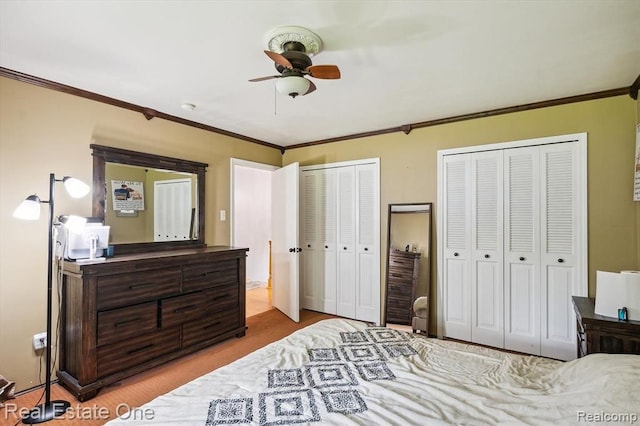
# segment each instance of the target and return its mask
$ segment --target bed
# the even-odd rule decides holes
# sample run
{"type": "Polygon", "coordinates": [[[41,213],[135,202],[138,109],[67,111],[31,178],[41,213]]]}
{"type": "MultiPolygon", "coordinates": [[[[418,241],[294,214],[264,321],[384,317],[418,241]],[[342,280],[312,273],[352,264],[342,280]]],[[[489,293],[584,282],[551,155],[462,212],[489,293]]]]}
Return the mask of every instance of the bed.
{"type": "Polygon", "coordinates": [[[603,421],[629,423],[640,419],[640,356],[595,354],[567,363],[538,357],[513,354],[477,346],[433,338],[345,319],[328,319],[309,326],[221,368],[196,379],[110,422],[110,426],[140,424],[221,425],[232,424],[273,425],[314,423],[344,425],[507,424],[584,424],[603,421]]]}

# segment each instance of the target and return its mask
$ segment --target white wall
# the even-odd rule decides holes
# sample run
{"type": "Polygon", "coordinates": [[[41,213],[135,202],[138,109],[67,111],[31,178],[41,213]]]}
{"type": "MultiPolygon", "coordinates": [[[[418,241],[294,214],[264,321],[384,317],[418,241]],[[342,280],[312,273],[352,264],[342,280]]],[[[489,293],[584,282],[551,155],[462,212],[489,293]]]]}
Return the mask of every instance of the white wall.
{"type": "Polygon", "coordinates": [[[234,185],[233,208],[234,219],[233,228],[233,245],[239,247],[249,247],[246,268],[247,282],[257,281],[266,283],[268,279],[268,243],[271,238],[271,171],[237,165],[234,165],[234,185]]]}

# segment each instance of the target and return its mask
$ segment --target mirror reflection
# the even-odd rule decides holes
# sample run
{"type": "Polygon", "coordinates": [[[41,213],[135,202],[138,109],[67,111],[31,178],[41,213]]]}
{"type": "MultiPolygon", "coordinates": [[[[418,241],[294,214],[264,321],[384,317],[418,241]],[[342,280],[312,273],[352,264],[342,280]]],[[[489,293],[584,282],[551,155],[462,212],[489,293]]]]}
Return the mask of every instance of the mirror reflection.
{"type": "Polygon", "coordinates": [[[385,323],[399,324],[412,326],[414,332],[428,332],[429,301],[431,267],[431,223],[432,203],[412,203],[410,204],[390,204],[388,211],[388,231],[386,295],[386,308],[385,323]]]}
{"type": "Polygon", "coordinates": [[[93,200],[92,215],[111,227],[111,243],[114,247],[114,255],[203,247],[205,246],[205,175],[208,164],[192,161],[95,144],[91,144],[93,159],[93,200]]]}
{"type": "Polygon", "coordinates": [[[111,225],[111,240],[113,244],[191,240],[198,239],[197,188],[197,174],[114,163],[105,163],[105,184],[106,188],[104,224],[111,225]]]}

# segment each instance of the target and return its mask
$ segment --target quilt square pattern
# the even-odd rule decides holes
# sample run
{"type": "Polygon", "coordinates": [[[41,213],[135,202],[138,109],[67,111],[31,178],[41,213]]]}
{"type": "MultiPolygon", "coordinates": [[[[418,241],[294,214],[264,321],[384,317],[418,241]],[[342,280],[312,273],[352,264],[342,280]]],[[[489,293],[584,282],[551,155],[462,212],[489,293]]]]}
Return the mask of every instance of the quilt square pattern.
{"type": "Polygon", "coordinates": [[[387,353],[389,357],[409,356],[417,354],[417,351],[407,342],[402,342],[398,343],[391,343],[382,345],[384,349],[387,353]]]}
{"type": "Polygon", "coordinates": [[[357,390],[350,389],[348,390],[339,390],[326,392],[322,392],[323,401],[328,412],[336,412],[344,414],[352,414],[362,412],[368,409],[365,402],[362,398],[357,390]]]}
{"type": "Polygon", "coordinates": [[[308,350],[309,357],[311,362],[326,362],[341,361],[341,359],[337,349],[335,348],[312,348],[308,350]]]}
{"type": "Polygon", "coordinates": [[[356,365],[358,372],[363,379],[367,381],[382,380],[395,380],[395,376],[386,363],[387,362],[371,362],[369,363],[364,363],[356,365]]]}
{"type": "Polygon", "coordinates": [[[313,394],[309,388],[304,390],[297,390],[277,391],[259,394],[259,424],[265,426],[312,422],[320,421],[320,415],[313,394]]]}
{"type": "Polygon", "coordinates": [[[337,386],[349,386],[358,384],[357,378],[347,364],[337,363],[331,364],[323,364],[306,366],[306,373],[307,379],[311,386],[315,388],[321,388],[337,386]]]}
{"type": "Polygon", "coordinates": [[[303,373],[301,368],[297,368],[293,369],[277,369],[268,371],[268,388],[287,387],[301,387],[305,385],[303,378],[303,373]]]}
{"type": "Polygon", "coordinates": [[[366,329],[366,332],[369,336],[373,342],[380,343],[384,343],[398,341],[405,341],[408,339],[407,334],[396,330],[384,327],[370,327],[366,329]]]}
{"type": "Polygon", "coordinates": [[[367,361],[382,361],[386,359],[381,350],[374,344],[361,344],[357,345],[341,345],[340,348],[346,361],[352,362],[367,361]]]}
{"type": "Polygon", "coordinates": [[[235,398],[233,399],[217,399],[210,402],[206,423],[206,425],[233,424],[250,423],[253,419],[253,398],[235,398]]]}
{"type": "Polygon", "coordinates": [[[360,330],[356,332],[340,332],[342,343],[349,344],[355,344],[360,343],[371,342],[370,341],[366,334],[360,330]]]}

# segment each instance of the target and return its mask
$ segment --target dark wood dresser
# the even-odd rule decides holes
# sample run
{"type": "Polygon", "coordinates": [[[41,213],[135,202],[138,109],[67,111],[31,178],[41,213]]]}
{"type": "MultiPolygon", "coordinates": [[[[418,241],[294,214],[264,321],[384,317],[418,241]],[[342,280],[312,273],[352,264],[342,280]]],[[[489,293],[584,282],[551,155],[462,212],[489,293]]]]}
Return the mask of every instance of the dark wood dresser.
{"type": "Polygon", "coordinates": [[[389,254],[389,260],[387,273],[386,322],[396,324],[411,325],[413,315],[412,310],[413,303],[415,299],[416,286],[421,253],[416,253],[397,250],[392,250],[389,254]]]}
{"type": "Polygon", "coordinates": [[[63,262],[63,271],[60,343],[59,379],[81,402],[93,397],[104,386],[233,336],[240,337],[245,335],[245,270],[247,249],[223,247],[208,247],[203,248],[117,256],[102,262],[88,263],[63,262]]]}
{"type": "Polygon", "coordinates": [[[584,297],[573,296],[572,298],[577,321],[577,356],[582,357],[589,354],[596,353],[629,354],[640,354],[640,321],[621,321],[617,319],[595,314],[595,299],[584,297]]]}

